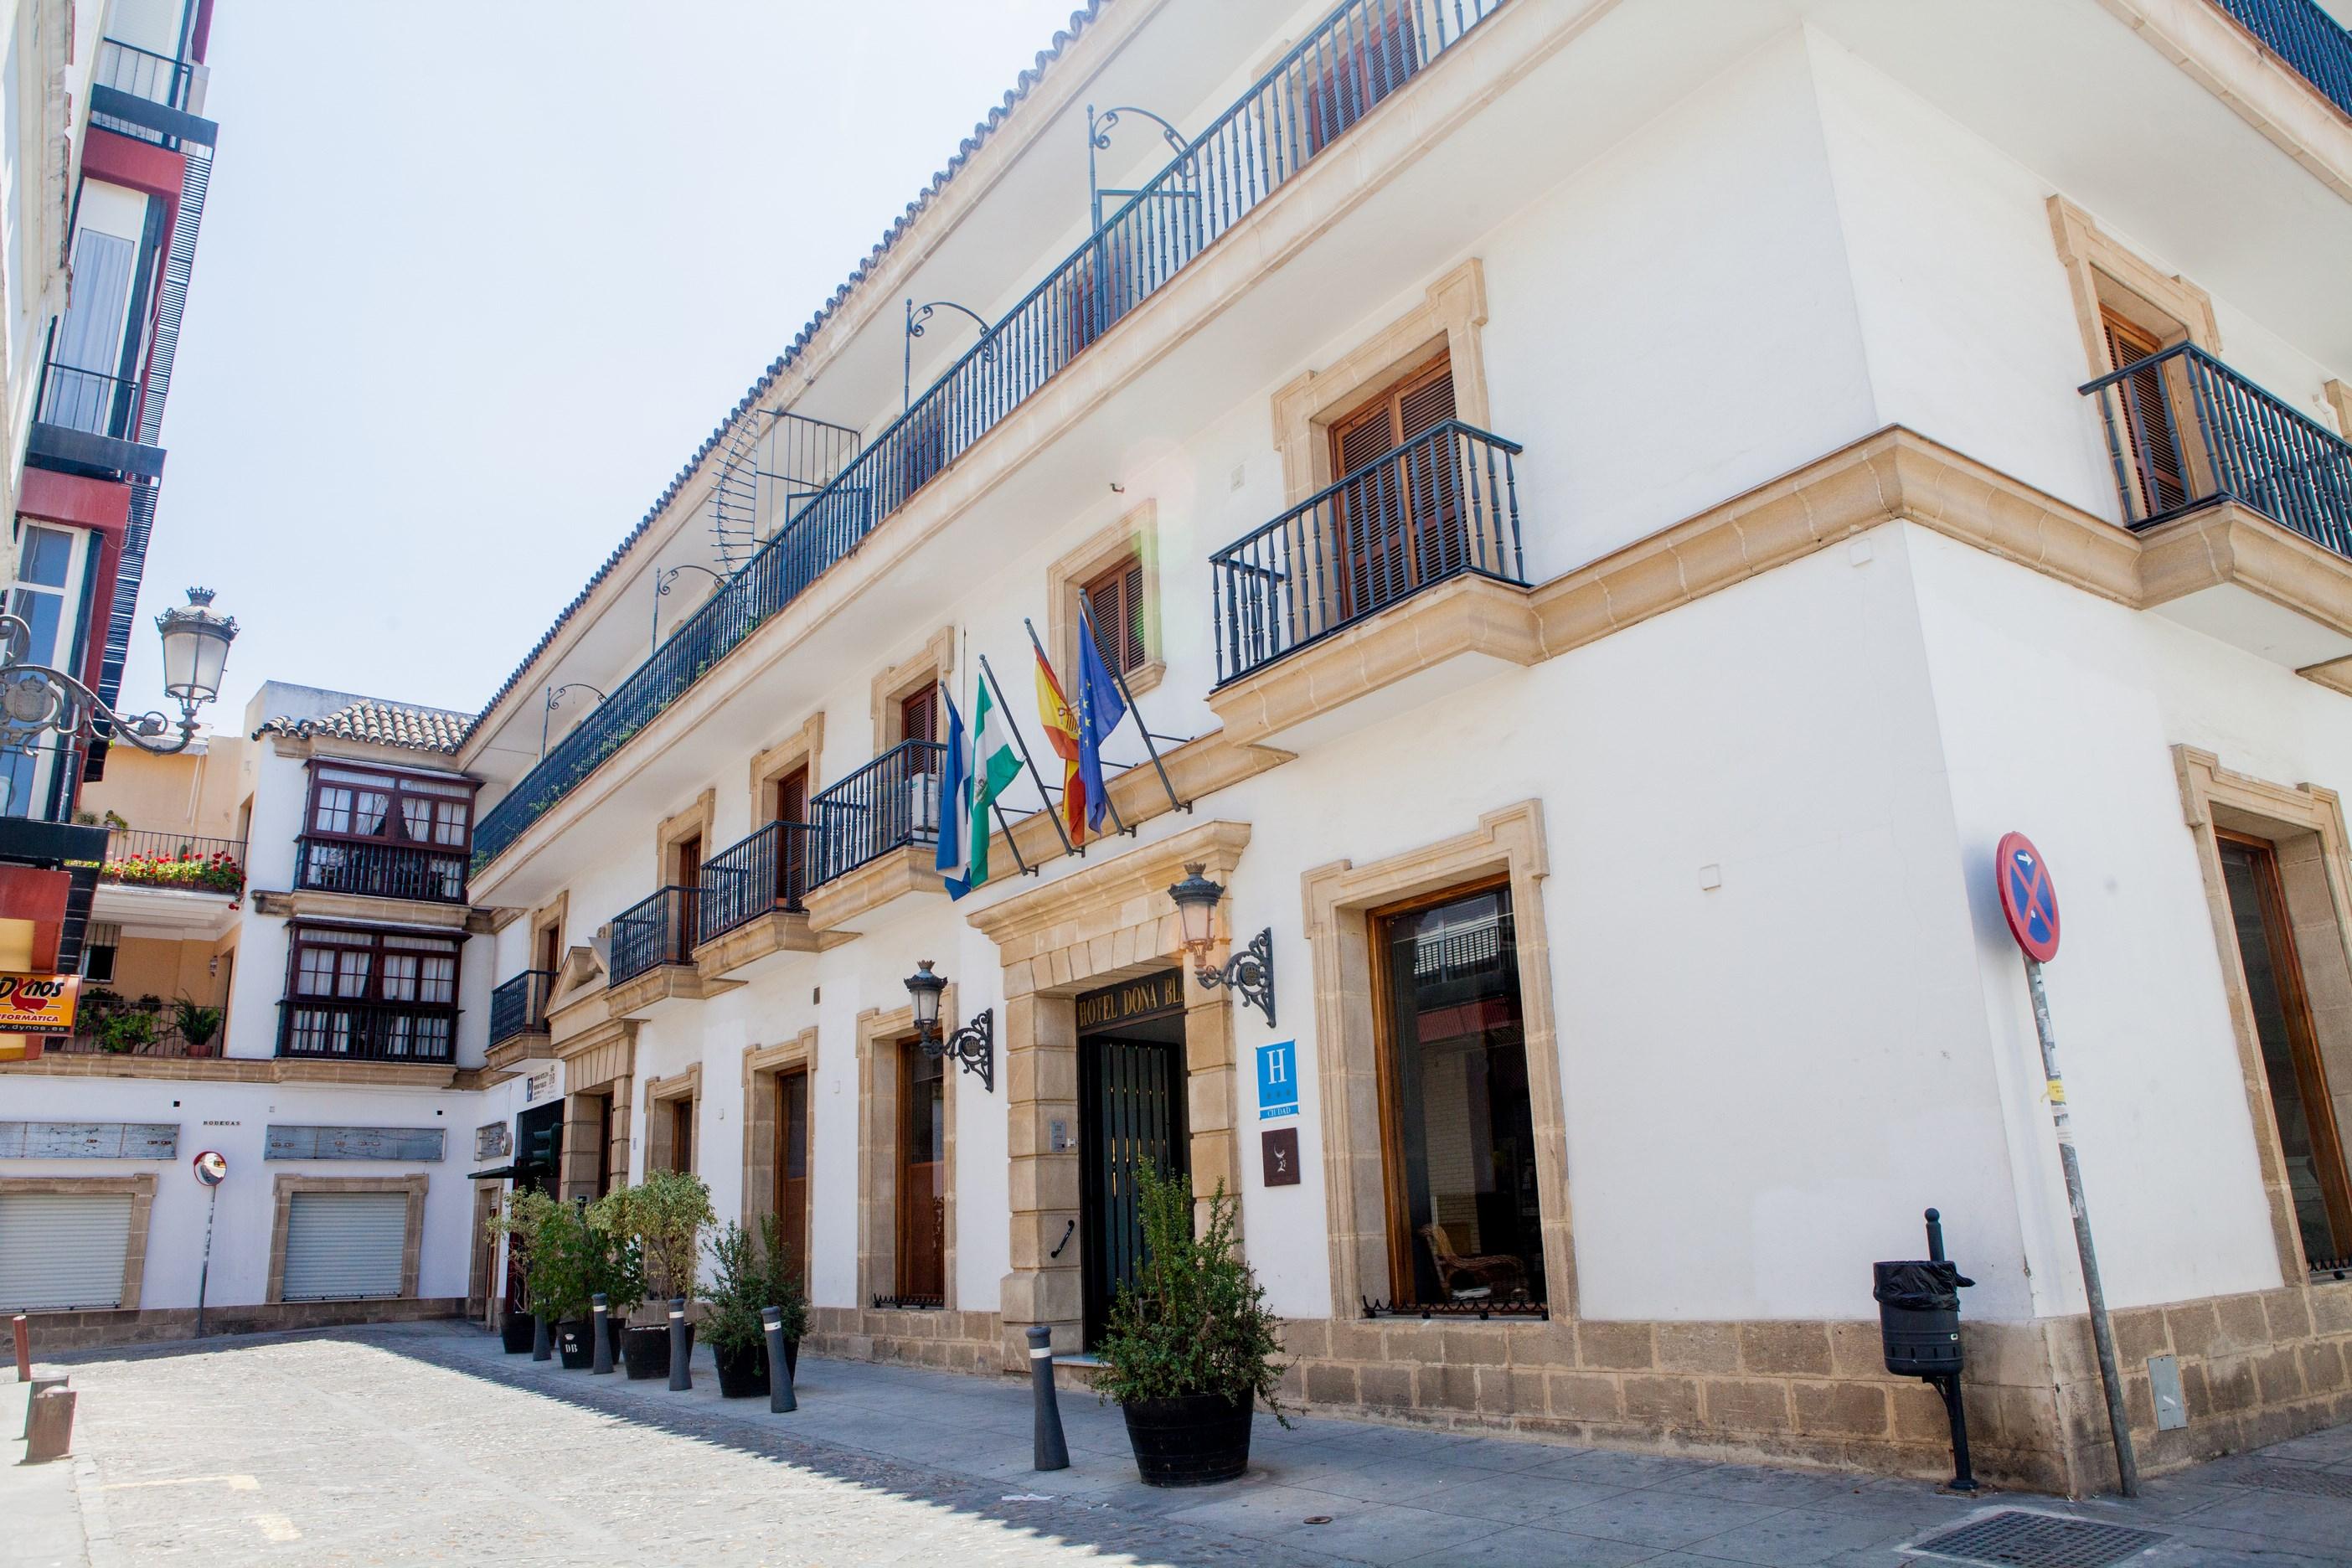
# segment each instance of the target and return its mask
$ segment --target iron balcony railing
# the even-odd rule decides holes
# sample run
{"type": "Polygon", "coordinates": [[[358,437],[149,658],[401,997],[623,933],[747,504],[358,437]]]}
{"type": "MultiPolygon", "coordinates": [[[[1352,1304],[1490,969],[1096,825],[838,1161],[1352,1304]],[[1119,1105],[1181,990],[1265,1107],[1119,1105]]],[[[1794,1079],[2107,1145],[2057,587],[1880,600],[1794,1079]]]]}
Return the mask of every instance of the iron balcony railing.
{"type": "Polygon", "coordinates": [[[289,998],[280,1002],[279,1057],[446,1064],[454,1059],[457,1010],[377,1002],[341,1001],[323,998],[289,998]]]}
{"type": "Polygon", "coordinates": [[[462,852],[417,846],[306,837],[299,840],[296,887],[301,889],[437,902],[461,903],[466,900],[468,860],[462,852]]]}
{"type": "Polygon", "coordinates": [[[697,942],[704,943],[772,911],[800,911],[816,847],[816,831],[813,824],[772,821],[703,864],[697,942]]]}
{"type": "Polygon", "coordinates": [[[527,970],[497,985],[491,994],[488,1043],[493,1045],[526,1033],[543,1032],[547,1030],[546,1008],[551,991],[553,973],[548,970],[527,970]]]}
{"type": "Polygon", "coordinates": [[[2214,0],[2218,5],[2348,115],[2352,115],[2352,34],[2314,0],[2214,0]]]}
{"type": "Polygon", "coordinates": [[[184,61],[110,38],[100,40],[95,62],[94,82],[172,109],[187,109],[193,68],[184,61]]]}
{"type": "Polygon", "coordinates": [[[939,780],[946,747],[932,742],[910,741],[902,742],[815,796],[811,803],[817,827],[818,870],[812,886],[836,879],[889,852],[907,846],[936,842],[939,780]]]}
{"type": "Polygon", "coordinates": [[[613,919],[610,928],[609,984],[619,984],[665,964],[691,964],[698,927],[697,914],[699,889],[675,885],[667,887],[613,919]]]}
{"type": "Polygon", "coordinates": [[[143,392],[138,381],[51,362],[44,368],[41,394],[36,417],[37,422],[86,434],[132,441],[140,439],[139,414],[143,392]]]}
{"type": "Polygon", "coordinates": [[[105,854],[100,875],[102,881],[135,886],[150,886],[236,895],[243,890],[246,841],[119,826],[109,828],[105,854]]]}
{"type": "Polygon", "coordinates": [[[1446,421],[1349,474],[1298,506],[1212,555],[1213,629],[1221,686],[1439,583],[1468,573],[1524,584],[1513,463],[1521,447],[1457,421],[1446,421]]]}
{"type": "Polygon", "coordinates": [[[2195,346],[2184,343],[2091,382],[2079,390],[2098,399],[2125,518],[2132,528],[2147,528],[2197,508],[2224,500],[2240,502],[2333,552],[2352,558],[2352,445],[2195,346]]]}
{"type": "Polygon", "coordinates": [[[499,856],[531,825],[732,649],[858,543],[924,484],[1060,373],[1079,353],[1290,179],[1350,126],[1507,0],[1345,0],[1110,216],[833,479],[791,510],[782,528],[481,819],[474,843],[479,863],[499,856]]]}

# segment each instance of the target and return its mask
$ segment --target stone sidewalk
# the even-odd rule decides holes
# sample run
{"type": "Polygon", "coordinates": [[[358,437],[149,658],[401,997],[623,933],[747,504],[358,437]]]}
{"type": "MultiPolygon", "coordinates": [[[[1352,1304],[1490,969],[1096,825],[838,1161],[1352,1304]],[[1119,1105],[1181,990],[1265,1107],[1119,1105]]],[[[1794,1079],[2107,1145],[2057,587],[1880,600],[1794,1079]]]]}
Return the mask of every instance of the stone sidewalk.
{"type": "Polygon", "coordinates": [[[1314,1417],[1286,1431],[1261,1415],[1250,1475],[1221,1487],[1166,1492],[1138,1484],[1118,1414],[1080,1394],[1061,1396],[1073,1468],[1044,1476],[1030,1469],[1030,1397],[1026,1384],[803,1358],[797,1414],[719,1398],[706,1353],[689,1394],[501,1354],[497,1339],[465,1325],[427,1323],[87,1353],[68,1365],[82,1399],[74,1464],[14,1469],[0,1484],[0,1563],[1440,1563],[1878,1567],[2018,1558],[1939,1556],[1918,1542],[2003,1510],[2147,1531],[2133,1565],[2352,1564],[2352,1428],[2321,1434],[2151,1483],[2142,1500],[2067,1503],[2025,1494],[1958,1499],[1919,1483],[1663,1458],[1314,1417]],[[37,1523],[78,1505],[83,1531],[44,1542],[37,1523]]]}

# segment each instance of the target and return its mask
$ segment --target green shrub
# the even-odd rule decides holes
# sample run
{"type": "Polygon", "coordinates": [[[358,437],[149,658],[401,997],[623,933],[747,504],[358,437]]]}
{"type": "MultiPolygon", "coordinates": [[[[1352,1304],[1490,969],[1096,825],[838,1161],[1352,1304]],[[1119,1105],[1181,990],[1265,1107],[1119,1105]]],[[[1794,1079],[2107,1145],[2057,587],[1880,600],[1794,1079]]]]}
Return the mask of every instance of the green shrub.
{"type": "Polygon", "coordinates": [[[783,1339],[793,1342],[803,1337],[807,1327],[808,1303],[801,1283],[798,1261],[789,1242],[784,1239],[780,1217],[772,1213],[762,1216],[761,1255],[764,1274],[762,1305],[778,1307],[783,1339]]]}
{"type": "Polygon", "coordinates": [[[1282,1369],[1275,1360],[1281,1349],[1276,1320],[1265,1304],[1264,1290],[1234,1244],[1235,1203],[1221,1184],[1209,1202],[1206,1228],[1196,1235],[1190,1178],[1162,1179],[1148,1161],[1139,1171],[1145,1253],[1134,1282],[1120,1289],[1099,1353],[1103,1365],[1096,1384],[1101,1397],[1120,1403],[1217,1394],[1238,1401],[1259,1399],[1287,1426],[1276,1392],[1282,1369]]]}
{"type": "Polygon", "coordinates": [[[717,1222],[706,1184],[690,1173],[656,1171],[637,1184],[618,1188],[593,1207],[593,1222],[635,1250],[641,1263],[640,1300],[648,1290],[658,1300],[695,1297],[702,1233],[717,1222]]]}

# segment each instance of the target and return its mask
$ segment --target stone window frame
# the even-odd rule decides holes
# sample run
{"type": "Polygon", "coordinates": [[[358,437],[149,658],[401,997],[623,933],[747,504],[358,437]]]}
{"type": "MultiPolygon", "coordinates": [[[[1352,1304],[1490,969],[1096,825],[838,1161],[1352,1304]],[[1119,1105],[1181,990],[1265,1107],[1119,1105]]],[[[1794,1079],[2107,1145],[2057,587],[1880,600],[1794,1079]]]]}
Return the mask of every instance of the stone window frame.
{"type": "Polygon", "coordinates": [[[2322,391],[2323,398],[2335,416],[2339,434],[2348,440],[2352,440],[2352,385],[2339,379],[2332,378],[2324,383],[2322,391]]]}
{"type": "Polygon", "coordinates": [[[809,716],[799,729],[752,755],[748,769],[751,831],[755,831],[772,820],[774,785],[792,772],[804,767],[808,774],[808,795],[812,800],[822,787],[821,769],[825,716],[822,709],[809,716]]]}
{"type": "Polygon", "coordinates": [[[400,1300],[415,1300],[419,1295],[425,1208],[430,1174],[418,1172],[398,1176],[373,1177],[327,1176],[278,1173],[273,1179],[274,1208],[265,1302],[273,1305],[282,1304],[287,1246],[292,1197],[299,1194],[406,1193],[407,1198],[400,1300]]]}
{"type": "Polygon", "coordinates": [[[156,1173],[147,1172],[123,1175],[0,1177],[0,1196],[46,1194],[94,1196],[130,1195],[131,1203],[128,1225],[120,1310],[142,1310],[144,1268],[149,1247],[153,1199],[157,1184],[156,1173]]]}
{"type": "Polygon", "coordinates": [[[1326,368],[1306,372],[1274,393],[1272,402],[1274,442],[1283,468],[1286,507],[1300,504],[1340,477],[1332,471],[1328,430],[1409,373],[1444,353],[1450,365],[1457,419],[1476,428],[1491,429],[1490,399],[1483,356],[1482,333],[1489,316],[1482,261],[1472,256],[1428,285],[1422,303],[1379,330],[1326,368]]]}
{"type": "Polygon", "coordinates": [[[531,912],[523,967],[526,971],[538,967],[542,937],[551,928],[555,935],[556,968],[550,979],[548,1001],[551,1005],[556,981],[562,973],[567,951],[563,942],[568,919],[569,889],[561,890],[531,912]]]}
{"type": "Polygon", "coordinates": [[[2178,275],[2168,275],[2101,230],[2089,213],[2055,194],[2046,202],[2058,257],[2066,272],[2070,296],[2083,338],[2090,380],[2113,371],[2101,317],[2102,308],[2112,310],[2155,336],[2166,349],[2185,341],[2218,356],[2222,344],[2209,293],[2178,275]]]}
{"type": "Polygon", "coordinates": [[[698,1173],[705,1144],[700,1123],[701,1064],[698,1061],[677,1074],[645,1079],[640,1096],[645,1109],[646,1171],[668,1170],[675,1156],[675,1131],[670,1120],[670,1110],[680,1099],[688,1101],[696,1126],[688,1173],[698,1173]]]}
{"type": "Polygon", "coordinates": [[[1100,529],[1054,563],[1048,573],[1047,643],[1064,683],[1075,688],[1078,641],[1078,595],[1085,585],[1131,555],[1142,571],[1144,664],[1124,675],[1129,692],[1139,698],[1155,689],[1165,677],[1166,662],[1160,594],[1160,551],[1156,500],[1147,500],[1100,529]]]}
{"type": "Polygon", "coordinates": [[[678,883],[674,854],[684,843],[698,837],[705,860],[721,846],[714,844],[717,791],[715,786],[706,786],[688,807],[661,820],[656,830],[656,889],[666,888],[678,883]]]}
{"type": "MultiPolygon", "coordinates": [[[[1052,1124],[1076,1129],[1078,1111],[1076,998],[1083,993],[1172,966],[1186,968],[1176,914],[1165,890],[1192,861],[1204,864],[1207,876],[1227,885],[1252,836],[1249,824],[1220,819],[1206,822],[1011,897],[969,916],[970,923],[997,945],[1003,968],[1002,1013],[998,1022],[999,1077],[1008,1119],[1010,1268],[1001,1289],[1004,1371],[1027,1365],[1026,1328],[1048,1326],[1056,1353],[1077,1353],[1082,1331],[1082,1243],[1071,1229],[1080,1217],[1080,1169],[1074,1139],[1055,1149],[1052,1124]]],[[[1187,983],[1184,1014],[1188,1152],[1198,1205],[1221,1184],[1237,1199],[1243,1191],[1233,994],[1187,983]]],[[[1229,942],[1226,904],[1216,916],[1221,943],[1229,942]]]]}
{"type": "MultiPolygon", "coordinates": [[[[897,1296],[899,1142],[898,1047],[916,1033],[911,1004],[887,1012],[868,1007],[857,1015],[859,1199],[856,1305],[864,1309],[878,1297],[897,1296]]],[[[960,1310],[960,1292],[956,1264],[958,1066],[951,1059],[943,1063],[943,1310],[960,1310]]],[[[942,994],[940,1016],[945,1026],[957,1018],[958,987],[951,983],[942,994]]]]}
{"type": "Polygon", "coordinates": [[[1511,890],[1525,1050],[1528,1061],[1548,1303],[1554,1318],[1574,1318],[1577,1301],[1561,1063],[1555,1021],[1543,889],[1549,869],[1540,800],[1528,800],[1480,815],[1479,828],[1365,865],[1344,859],[1310,869],[1300,879],[1316,996],[1314,1033],[1334,1321],[1356,1317],[1360,1299],[1385,1300],[1391,1296],[1387,1194],[1369,917],[1374,909],[1504,876],[1511,890]]]}
{"type": "Polygon", "coordinates": [[[870,698],[873,731],[873,756],[878,758],[907,738],[902,734],[899,704],[903,699],[928,683],[948,684],[954,673],[954,626],[943,625],[914,656],[884,668],[872,679],[870,698]]]}
{"type": "MultiPolygon", "coordinates": [[[[741,1056],[741,1072],[744,1098],[740,1220],[746,1229],[757,1235],[763,1217],[773,1211],[773,1167],[779,1152],[774,1080],[788,1071],[805,1070],[811,1078],[810,1164],[814,1175],[819,1137],[814,1096],[818,1028],[810,1025],[796,1037],[767,1046],[746,1046],[741,1056]]],[[[814,1217],[815,1194],[812,1189],[811,1213],[814,1217]]]]}
{"type": "MultiPolygon", "coordinates": [[[[2305,982],[2314,992],[2352,998],[2352,863],[2340,799],[2335,791],[2307,783],[2289,787],[2224,769],[2214,753],[2183,744],[2173,748],[2187,823],[2192,832],[2221,962],[2221,974],[2282,1280],[2290,1287],[2303,1283],[2310,1272],[2286,1180],[2284,1159],[2214,829],[2236,830],[2269,840],[2275,847],[2305,982]]],[[[2313,1009],[2324,1064],[2352,1066],[2352,1002],[2324,1003],[2315,994],[2313,1009]]],[[[2352,1086],[2352,1069],[2339,1074],[2338,1098],[2352,1086]]],[[[2338,1114],[2337,1130],[2352,1143],[2352,1126],[2338,1114]]]]}

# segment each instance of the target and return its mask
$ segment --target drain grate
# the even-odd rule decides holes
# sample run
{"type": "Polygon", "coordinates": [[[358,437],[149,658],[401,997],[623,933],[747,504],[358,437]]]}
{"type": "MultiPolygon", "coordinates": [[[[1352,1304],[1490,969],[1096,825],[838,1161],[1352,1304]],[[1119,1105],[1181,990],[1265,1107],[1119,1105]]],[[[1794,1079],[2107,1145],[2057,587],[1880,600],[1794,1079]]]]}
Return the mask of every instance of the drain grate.
{"type": "Polygon", "coordinates": [[[2283,1464],[2252,1468],[2232,1479],[2232,1485],[2336,1499],[2352,1499],[2352,1474],[2314,1470],[2283,1464]]]}
{"type": "Polygon", "coordinates": [[[1916,1542],[1910,1550],[2002,1568],[2104,1568],[2121,1563],[2169,1538],[2163,1533],[2055,1515],[2007,1510],[1916,1542]]]}

